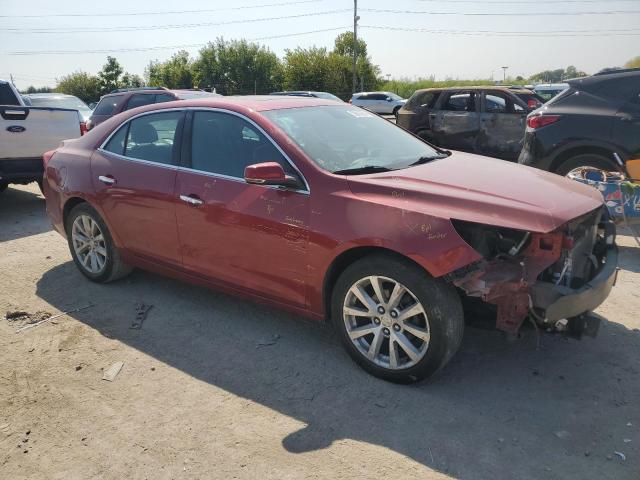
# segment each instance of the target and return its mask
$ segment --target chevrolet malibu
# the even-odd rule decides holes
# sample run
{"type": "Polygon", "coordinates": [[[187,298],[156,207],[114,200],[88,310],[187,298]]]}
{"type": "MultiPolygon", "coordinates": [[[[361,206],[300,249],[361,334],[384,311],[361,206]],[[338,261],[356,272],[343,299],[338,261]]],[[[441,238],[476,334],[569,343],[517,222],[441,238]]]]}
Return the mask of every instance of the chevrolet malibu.
{"type": "Polygon", "coordinates": [[[349,355],[368,372],[394,382],[411,382],[428,377],[443,367],[460,346],[464,328],[462,301],[472,297],[493,307],[496,328],[513,335],[528,318],[547,330],[584,327],[584,314],[604,302],[614,283],[617,264],[614,229],[597,190],[543,171],[497,160],[438,149],[366,110],[326,100],[273,97],[224,97],[157,104],[134,109],[103,122],[86,135],[44,155],[46,207],[55,229],[67,239],[75,265],[89,280],[102,283],[120,279],[136,267],[224,290],[320,320],[332,320],[349,355]]]}

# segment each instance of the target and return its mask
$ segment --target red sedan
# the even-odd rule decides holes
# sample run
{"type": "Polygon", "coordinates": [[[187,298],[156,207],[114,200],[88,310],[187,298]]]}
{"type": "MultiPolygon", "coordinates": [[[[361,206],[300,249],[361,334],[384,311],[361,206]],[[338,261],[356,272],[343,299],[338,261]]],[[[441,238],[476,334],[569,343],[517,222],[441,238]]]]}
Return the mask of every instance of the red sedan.
{"type": "Polygon", "coordinates": [[[427,377],[443,366],[460,346],[464,327],[462,299],[473,296],[497,308],[496,328],[514,334],[528,316],[547,329],[584,328],[583,314],[602,303],[613,286],[617,263],[615,232],[598,191],[548,173],[498,160],[438,149],[368,111],[328,100],[273,97],[226,97],[165,103],[133,109],[108,120],[84,136],[44,155],[46,208],[56,230],[68,239],[71,254],[79,270],[93,282],[107,282],[122,278],[135,266],[239,294],[315,318],[333,320],[349,354],[367,371],[391,381],[408,382],[427,377]]]}

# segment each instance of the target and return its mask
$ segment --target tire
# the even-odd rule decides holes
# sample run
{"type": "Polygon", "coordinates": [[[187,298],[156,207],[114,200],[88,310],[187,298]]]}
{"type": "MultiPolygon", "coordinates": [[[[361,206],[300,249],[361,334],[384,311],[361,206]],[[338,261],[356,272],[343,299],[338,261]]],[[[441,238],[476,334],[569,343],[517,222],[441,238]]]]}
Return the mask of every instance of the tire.
{"type": "Polygon", "coordinates": [[[462,305],[455,288],[441,280],[430,277],[426,272],[407,260],[384,255],[372,255],[359,260],[346,268],[337,281],[332,293],[332,319],[343,345],[353,360],[369,373],[382,379],[397,383],[412,383],[429,377],[445,366],[460,346],[463,337],[464,321],[462,305]],[[368,299],[372,302],[367,310],[379,316],[348,314],[355,310],[364,313],[364,304],[354,292],[357,287],[369,295],[368,299]],[[392,300],[396,284],[406,287],[406,292],[399,296],[399,303],[392,300]],[[378,279],[383,302],[379,302],[371,278],[378,279]],[[372,358],[367,356],[367,352],[376,352],[374,345],[379,345],[378,353],[372,358]],[[418,313],[401,319],[403,311],[409,314],[417,309],[418,313]],[[392,309],[393,303],[397,303],[397,309],[392,309]],[[413,347],[407,346],[408,340],[413,347]]]}
{"type": "Polygon", "coordinates": [[[556,168],[555,173],[565,176],[573,170],[582,167],[592,167],[608,171],[617,170],[617,167],[604,156],[597,154],[581,154],[570,158],[562,163],[556,168]]]}
{"type": "Polygon", "coordinates": [[[396,106],[393,110],[392,112],[393,116],[397,119],[398,113],[401,107],[400,106],[396,106]]]}
{"type": "Polygon", "coordinates": [[[65,224],[69,248],[74,261],[79,271],[90,280],[97,283],[107,283],[125,277],[131,272],[132,268],[122,260],[120,253],[114,243],[110,233],[105,223],[96,210],[87,203],[80,203],[73,208],[68,215],[65,224]],[[91,237],[90,253],[86,253],[88,248],[83,249],[80,245],[89,244],[79,239],[91,237]],[[95,223],[95,227],[90,223],[91,227],[87,227],[86,218],[95,223]]]}

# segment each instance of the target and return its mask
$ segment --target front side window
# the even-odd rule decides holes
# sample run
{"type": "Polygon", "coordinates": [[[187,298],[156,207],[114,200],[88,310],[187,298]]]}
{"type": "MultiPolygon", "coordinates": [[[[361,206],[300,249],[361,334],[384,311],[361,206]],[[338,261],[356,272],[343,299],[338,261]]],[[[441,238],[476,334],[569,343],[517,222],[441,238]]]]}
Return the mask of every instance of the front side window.
{"type": "Polygon", "coordinates": [[[249,122],[235,115],[221,112],[205,111],[200,111],[194,113],[192,130],[191,151],[191,167],[196,170],[216,174],[239,178],[244,178],[245,167],[254,164],[266,162],[278,162],[288,174],[295,175],[294,171],[282,154],[267,137],[249,122]]]}
{"type": "Polygon", "coordinates": [[[457,92],[455,93],[450,93],[440,110],[448,111],[475,112],[476,110],[475,102],[476,92],[457,92]]]}
{"type": "Polygon", "coordinates": [[[359,169],[386,169],[393,170],[407,167],[415,163],[422,163],[443,155],[422,141],[386,120],[361,108],[337,104],[328,106],[303,107],[266,111],[262,114],[272,121],[280,128],[306,153],[308,157],[322,168],[331,172],[359,169]]]}
{"type": "Polygon", "coordinates": [[[111,95],[113,96],[103,97],[98,104],[93,112],[93,115],[113,115],[119,103],[123,97],[123,95],[111,95]]]}
{"type": "Polygon", "coordinates": [[[120,155],[124,155],[131,158],[145,160],[163,164],[172,164],[177,135],[181,126],[183,116],[183,112],[164,112],[141,116],[130,121],[121,126],[104,147],[104,150],[120,155]]]}

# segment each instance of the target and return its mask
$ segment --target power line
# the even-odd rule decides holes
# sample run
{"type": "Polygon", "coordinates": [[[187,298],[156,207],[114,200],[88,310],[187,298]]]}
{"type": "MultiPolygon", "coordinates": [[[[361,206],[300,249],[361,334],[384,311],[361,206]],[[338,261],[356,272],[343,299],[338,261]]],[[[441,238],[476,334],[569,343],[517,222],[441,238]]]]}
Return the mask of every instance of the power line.
{"type": "MultiPolygon", "coordinates": [[[[567,3],[571,4],[594,3],[603,3],[603,0],[525,0],[521,1],[507,0],[483,0],[482,3],[485,4],[512,5],[545,4],[552,4],[567,3]]],[[[476,0],[414,0],[421,2],[454,3],[462,3],[466,4],[479,2],[476,0]]],[[[636,2],[639,0],[611,0],[611,2],[636,2]]]]}
{"type": "MultiPolygon", "coordinates": [[[[135,52],[180,49],[205,47],[208,43],[197,43],[195,44],[189,44],[146,47],[138,47],[118,49],[78,50],[20,51],[6,52],[9,55],[65,55],[70,54],[74,55],[85,54],[94,54],[117,53],[135,52]]],[[[302,32],[259,37],[246,39],[248,41],[257,41],[300,36],[318,33],[349,29],[351,26],[342,26],[302,32]]]]}
{"type": "Polygon", "coordinates": [[[640,28],[632,29],[620,29],[616,30],[606,29],[599,30],[595,29],[585,30],[567,30],[545,31],[510,31],[476,30],[454,30],[434,29],[403,27],[398,27],[367,25],[361,25],[360,28],[382,30],[412,32],[422,33],[452,35],[483,36],[524,37],[585,37],[600,36],[604,33],[611,36],[635,36],[640,35],[640,28]]]}
{"type": "Polygon", "coordinates": [[[630,11],[620,10],[622,11],[602,11],[572,12],[511,12],[507,13],[503,12],[498,13],[482,12],[442,12],[424,11],[406,10],[384,9],[376,9],[366,8],[360,10],[372,13],[401,14],[416,14],[450,16],[538,16],[579,16],[602,15],[635,14],[639,14],[640,10],[630,11]]]}
{"type": "Polygon", "coordinates": [[[203,13],[213,13],[225,11],[234,11],[248,9],[272,7],[296,5],[321,2],[326,0],[300,0],[266,4],[258,4],[217,9],[178,10],[174,11],[152,11],[136,12],[114,13],[95,13],[91,14],[81,13],[51,14],[4,15],[0,15],[0,18],[41,18],[64,17],[89,17],[93,18],[98,17],[112,17],[135,16],[142,15],[146,16],[155,15],[167,15],[203,13]]]}
{"type": "Polygon", "coordinates": [[[13,28],[4,28],[3,31],[10,31],[15,34],[30,34],[34,33],[49,34],[72,33],[90,33],[113,32],[142,31],[196,28],[260,22],[298,18],[319,16],[350,12],[352,9],[338,9],[325,11],[305,13],[292,15],[259,18],[218,22],[208,22],[181,24],[174,24],[143,26],[119,27],[93,28],[76,28],[72,29],[66,28],[60,28],[56,29],[50,28],[35,29],[13,28]]]}

